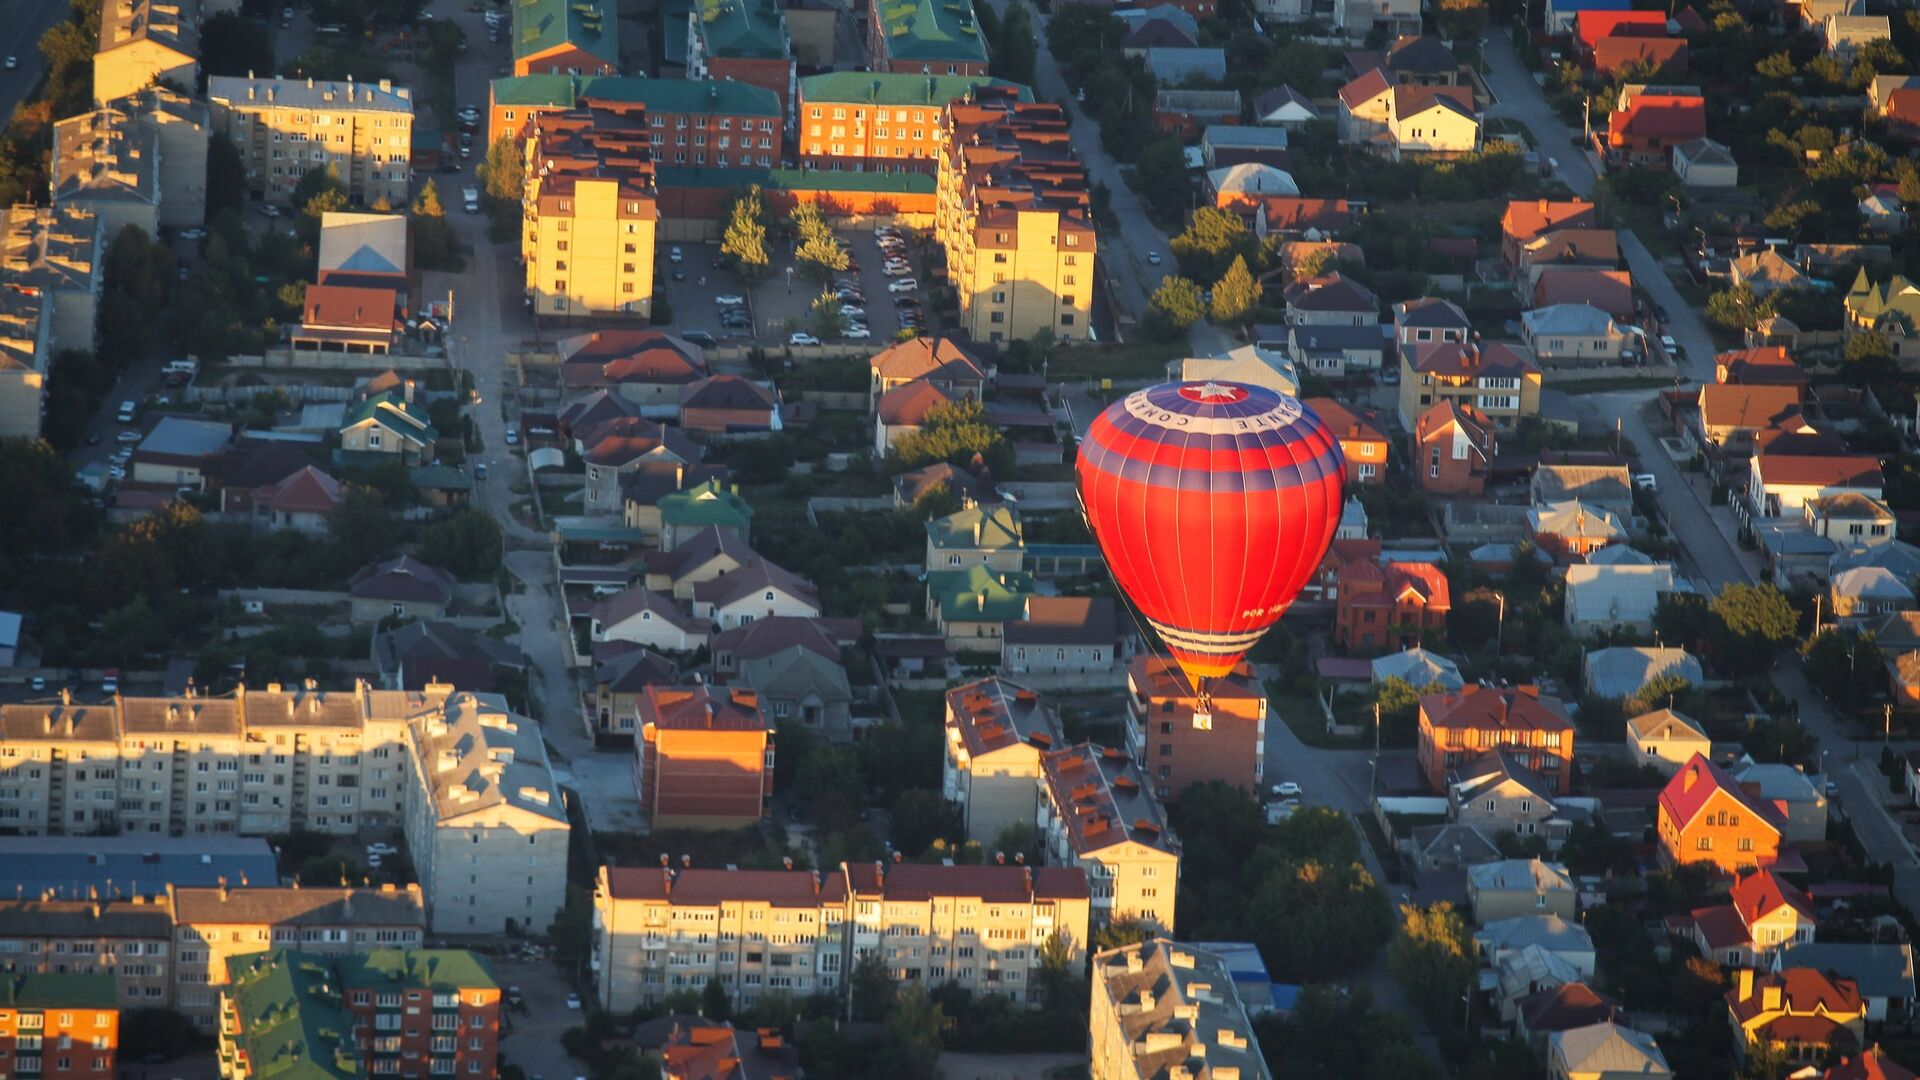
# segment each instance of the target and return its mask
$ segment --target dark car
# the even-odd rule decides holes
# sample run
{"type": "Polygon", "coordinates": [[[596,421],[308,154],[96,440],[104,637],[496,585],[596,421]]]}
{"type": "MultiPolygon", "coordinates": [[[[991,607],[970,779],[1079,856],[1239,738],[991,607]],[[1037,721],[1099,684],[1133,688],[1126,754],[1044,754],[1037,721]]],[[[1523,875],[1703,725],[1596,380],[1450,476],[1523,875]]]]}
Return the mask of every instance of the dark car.
{"type": "Polygon", "coordinates": [[[103,439],[98,432],[92,432],[87,435],[86,440],[86,445],[92,446],[99,445],[103,439]]]}
{"type": "Polygon", "coordinates": [[[919,299],[910,295],[903,295],[894,298],[893,302],[896,308],[905,309],[915,309],[919,308],[921,303],[919,299]]]}
{"type": "Polygon", "coordinates": [[[712,347],[717,344],[716,339],[709,332],[698,330],[692,330],[682,333],[681,337],[688,342],[706,347],[712,347]]]}

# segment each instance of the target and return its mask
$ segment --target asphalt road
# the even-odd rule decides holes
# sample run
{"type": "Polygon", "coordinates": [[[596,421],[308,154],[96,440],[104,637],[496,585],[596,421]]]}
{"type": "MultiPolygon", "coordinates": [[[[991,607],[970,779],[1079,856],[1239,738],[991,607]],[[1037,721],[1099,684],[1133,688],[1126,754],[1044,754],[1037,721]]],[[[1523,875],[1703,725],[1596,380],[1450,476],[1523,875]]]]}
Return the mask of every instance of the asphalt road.
{"type": "Polygon", "coordinates": [[[8,10],[4,26],[0,26],[0,54],[18,59],[14,70],[0,69],[0,117],[9,117],[41,78],[45,68],[45,62],[38,48],[39,39],[55,24],[70,14],[70,5],[62,0],[18,0],[8,10]]]}

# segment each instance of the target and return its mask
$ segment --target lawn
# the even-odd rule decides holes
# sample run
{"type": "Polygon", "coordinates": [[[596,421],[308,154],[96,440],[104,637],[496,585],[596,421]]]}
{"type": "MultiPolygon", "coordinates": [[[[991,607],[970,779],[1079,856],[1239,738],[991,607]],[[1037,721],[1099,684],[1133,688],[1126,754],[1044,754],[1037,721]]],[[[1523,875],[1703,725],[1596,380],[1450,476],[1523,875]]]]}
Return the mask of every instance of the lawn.
{"type": "Polygon", "coordinates": [[[1318,702],[1311,693],[1273,690],[1270,683],[1269,698],[1273,709],[1293,732],[1296,738],[1306,745],[1329,749],[1352,749],[1372,745],[1369,740],[1334,737],[1327,732],[1325,719],[1318,702]]]}
{"type": "Polygon", "coordinates": [[[1160,381],[1166,378],[1167,364],[1185,354],[1184,342],[1165,343],[1137,342],[1123,345],[1080,345],[1055,350],[1050,360],[1047,373],[1050,379],[1058,381],[1077,379],[1149,380],[1160,381]]]}

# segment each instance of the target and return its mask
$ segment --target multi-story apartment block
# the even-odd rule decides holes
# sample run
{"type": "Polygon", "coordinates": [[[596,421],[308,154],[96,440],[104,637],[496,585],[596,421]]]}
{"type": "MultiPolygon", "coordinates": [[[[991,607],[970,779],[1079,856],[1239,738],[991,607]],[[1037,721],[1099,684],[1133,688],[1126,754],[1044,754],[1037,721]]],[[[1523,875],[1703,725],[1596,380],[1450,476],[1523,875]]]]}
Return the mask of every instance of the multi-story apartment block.
{"type": "Polygon", "coordinates": [[[170,228],[197,227],[204,224],[207,177],[207,161],[211,135],[211,114],[208,104],[164,86],[154,86],[128,97],[116,99],[109,104],[157,133],[160,164],[159,181],[160,198],[159,225],[170,228]]]}
{"type": "Polygon", "coordinates": [[[1015,87],[979,87],[970,101],[951,103],[946,110],[936,180],[936,236],[946,251],[949,276],[959,293],[961,326],[976,340],[994,342],[1028,338],[1043,329],[1064,340],[1084,340],[1091,329],[1091,308],[1097,243],[1090,212],[1090,189],[1084,167],[1073,158],[1065,113],[1055,104],[1021,104],[1015,87]]]}
{"type": "Polygon", "coordinates": [[[109,977],[115,987],[113,998],[126,1008],[159,1007],[170,1002],[172,917],[166,897],[137,896],[126,899],[68,900],[28,898],[0,902],[0,979],[18,975],[99,975],[109,977]]]}
{"type": "Polygon", "coordinates": [[[946,107],[957,101],[969,101],[979,87],[1005,87],[1017,93],[1020,102],[1032,101],[1028,87],[984,76],[883,74],[849,71],[815,75],[800,80],[796,119],[796,138],[802,167],[866,172],[935,174],[940,153],[946,107]]]}
{"type": "Polygon", "coordinates": [[[943,795],[960,808],[967,838],[989,845],[1004,828],[1033,822],[1035,807],[1035,784],[1041,779],[1041,756],[1064,741],[1057,718],[1035,692],[995,676],[954,688],[946,694],[943,795]]]}
{"type": "Polygon", "coordinates": [[[275,949],[297,949],[306,953],[332,956],[392,949],[414,949],[423,945],[426,923],[425,901],[420,887],[335,888],[221,885],[217,887],[172,887],[174,1006],[202,1027],[212,1028],[217,1015],[218,995],[228,976],[230,958],[275,949]]]}
{"type": "Polygon", "coordinates": [[[1083,962],[1089,931],[1089,891],[1081,869],[1016,865],[956,866],[875,863],[841,867],[825,872],[603,867],[596,887],[592,965],[602,1006],[616,1012],[655,1002],[678,989],[699,989],[716,977],[747,1008],[767,991],[844,993],[853,964],[868,954],[882,957],[894,978],[936,985],[950,979],[975,993],[1003,993],[1022,1003],[1038,1002],[1039,947],[1057,935],[1069,946],[1070,966],[1083,962]]]}
{"type": "Polygon", "coordinates": [[[50,172],[51,200],[56,207],[85,209],[98,216],[109,243],[128,225],[157,237],[160,218],[161,168],[158,131],[116,107],[103,107],[55,123],[50,172]]]}
{"type": "Polygon", "coordinates": [[[1268,715],[1268,700],[1245,665],[1209,685],[1204,702],[1184,673],[1167,657],[1152,655],[1135,657],[1128,665],[1128,747],[1161,803],[1175,803],[1188,785],[1217,779],[1258,794],[1264,772],[1264,733],[1268,715]]]}
{"type": "Polygon", "coordinates": [[[94,58],[94,101],[102,104],[140,91],[164,80],[180,91],[190,93],[198,86],[200,9],[197,0],[106,0],[101,5],[97,48],[94,58]]]}
{"type": "Polygon", "coordinates": [[[0,975],[0,1073],[13,1077],[46,1080],[99,1080],[114,1077],[119,1036],[119,1005],[112,976],[101,974],[36,974],[32,975],[0,975]]]}
{"type": "Polygon", "coordinates": [[[378,84],[301,79],[212,76],[207,91],[215,131],[226,134],[240,150],[249,188],[257,198],[287,203],[305,172],[316,167],[336,171],[351,201],[372,206],[382,200],[394,207],[405,206],[410,196],[410,157],[415,106],[409,90],[382,79],[378,84]]]}
{"type": "Polygon", "coordinates": [[[770,814],[774,785],[773,729],[756,692],[742,688],[652,685],[644,688],[636,703],[635,780],[653,829],[677,827],[729,829],[753,825],[770,814]]]}
{"type": "Polygon", "coordinates": [[[541,113],[563,111],[579,107],[633,105],[645,111],[655,161],[661,165],[732,168],[777,167],[782,159],[784,128],[779,96],[770,90],[742,82],[609,76],[595,78],[567,75],[532,75],[523,77],[494,79],[490,88],[490,130],[493,140],[505,135],[519,136],[530,118],[541,113]]]}
{"type": "Polygon", "coordinates": [[[500,696],[453,692],[446,686],[430,686],[425,696],[437,707],[407,724],[408,768],[405,831],[418,879],[431,907],[431,929],[437,933],[494,934],[517,927],[544,931],[564,903],[569,823],[537,724],[511,713],[500,696]]]}
{"type": "MultiPolygon", "coordinates": [[[[51,358],[51,306],[42,294],[21,287],[0,285],[0,438],[38,438],[41,431],[43,397],[51,358]]],[[[0,806],[0,822],[8,817],[5,806],[0,806]]]]}
{"type": "Polygon", "coordinates": [[[1081,867],[1088,879],[1094,926],[1104,925],[1117,918],[1134,917],[1151,925],[1158,933],[1173,934],[1181,847],[1159,802],[1153,796],[1138,765],[1122,750],[1083,743],[1043,754],[1040,809],[1037,823],[1046,842],[1048,864],[1081,867]]]}
{"type": "Polygon", "coordinates": [[[924,0],[877,0],[868,5],[867,40],[871,71],[879,73],[962,76],[986,76],[989,52],[970,3],[935,3],[924,0]]]}
{"type": "Polygon", "coordinates": [[[731,80],[765,88],[777,94],[783,114],[796,97],[796,71],[790,34],[782,5],[775,0],[697,0],[689,13],[686,76],[693,80],[731,80]]]}
{"type": "Polygon", "coordinates": [[[526,271],[526,293],[537,316],[624,315],[645,319],[652,310],[654,243],[658,219],[652,136],[644,109],[634,106],[598,106],[537,115],[532,120],[526,150],[526,175],[521,252],[526,271]]]}
{"type": "Polygon", "coordinates": [[[1092,1003],[1089,1020],[1092,1080],[1151,1080],[1162,1077],[1232,1077],[1236,1080],[1272,1080],[1230,967],[1221,957],[1191,945],[1158,938],[1135,945],[1099,953],[1094,960],[1092,1003]]]}
{"type": "Polygon", "coordinates": [[[87,209],[75,207],[44,208],[22,205],[7,209],[0,235],[0,285],[34,292],[51,305],[49,332],[51,349],[94,350],[96,343],[96,323],[107,238],[101,218],[87,209]]]}
{"type": "Polygon", "coordinates": [[[248,1080],[277,1075],[302,1062],[315,1079],[371,1075],[448,1076],[489,1080],[496,1076],[501,992],[485,960],[466,951],[387,949],[340,958],[282,948],[230,958],[228,980],[220,999],[219,1060],[222,1080],[248,1080]]]}

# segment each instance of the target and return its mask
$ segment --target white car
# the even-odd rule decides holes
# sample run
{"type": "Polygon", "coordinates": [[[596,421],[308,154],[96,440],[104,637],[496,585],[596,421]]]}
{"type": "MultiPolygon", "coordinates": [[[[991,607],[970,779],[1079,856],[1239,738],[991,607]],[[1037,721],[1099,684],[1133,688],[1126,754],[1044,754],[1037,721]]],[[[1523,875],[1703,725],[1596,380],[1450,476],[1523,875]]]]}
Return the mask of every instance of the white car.
{"type": "Polygon", "coordinates": [[[677,264],[684,261],[684,256],[682,250],[679,246],[674,246],[670,248],[669,257],[670,262],[677,264]]]}
{"type": "Polygon", "coordinates": [[[475,107],[470,105],[461,109],[456,115],[461,120],[469,122],[477,122],[480,116],[480,111],[475,107]]]}
{"type": "Polygon", "coordinates": [[[1156,251],[1150,251],[1147,255],[1147,261],[1152,265],[1160,265],[1162,262],[1162,256],[1160,252],[1156,251]]]}
{"type": "Polygon", "coordinates": [[[280,216],[280,209],[275,205],[268,203],[262,203],[259,207],[259,212],[264,216],[271,218],[276,218],[280,216]]]}
{"type": "Polygon", "coordinates": [[[198,240],[206,237],[206,232],[204,229],[195,227],[182,230],[179,234],[180,239],[190,241],[198,240]]]}
{"type": "Polygon", "coordinates": [[[821,340],[809,333],[803,332],[796,332],[790,335],[789,346],[817,346],[821,344],[821,340]]]}
{"type": "Polygon", "coordinates": [[[866,315],[865,309],[856,305],[850,304],[842,304],[840,311],[841,315],[853,318],[864,318],[866,315]]]}
{"type": "MultiPolygon", "coordinates": [[[[736,294],[724,294],[714,297],[714,304],[722,306],[740,306],[745,304],[744,298],[736,294]]],[[[680,261],[677,258],[673,261],[680,261]]]]}
{"type": "Polygon", "coordinates": [[[1659,489],[1657,478],[1654,474],[1647,473],[1633,475],[1632,483],[1635,488],[1657,494],[1659,489]]]}
{"type": "Polygon", "coordinates": [[[577,993],[569,993],[566,998],[566,1009],[573,1011],[579,1011],[581,1008],[581,999],[577,993]]]}
{"type": "Polygon", "coordinates": [[[870,339],[872,335],[870,329],[863,325],[855,325],[846,330],[842,335],[843,338],[854,340],[863,340],[870,339]]]}
{"type": "Polygon", "coordinates": [[[917,290],[919,286],[916,278],[910,276],[891,282],[888,286],[889,291],[896,294],[909,293],[917,290]]]}
{"type": "Polygon", "coordinates": [[[384,856],[396,854],[398,850],[395,846],[382,842],[375,842],[367,845],[366,850],[370,856],[384,856]]]}
{"type": "Polygon", "coordinates": [[[509,428],[505,432],[505,443],[510,446],[517,445],[521,441],[517,429],[509,428]]]}
{"type": "Polygon", "coordinates": [[[7,55],[5,62],[5,68],[8,70],[15,70],[18,66],[18,60],[16,55],[7,55]]]}
{"type": "Polygon", "coordinates": [[[144,437],[143,432],[136,430],[123,430],[116,435],[116,441],[123,443],[131,444],[140,442],[144,437]]]}
{"type": "Polygon", "coordinates": [[[126,471],[124,467],[120,465],[113,465],[108,470],[108,474],[110,478],[116,481],[124,480],[126,477],[126,471]]]}
{"type": "Polygon", "coordinates": [[[894,277],[904,277],[912,275],[911,267],[904,263],[890,263],[883,266],[882,271],[885,276],[894,277]]]}
{"type": "Polygon", "coordinates": [[[1298,783],[1289,781],[1274,785],[1271,790],[1274,797],[1282,799],[1298,799],[1302,793],[1301,787],[1298,783]]]}

